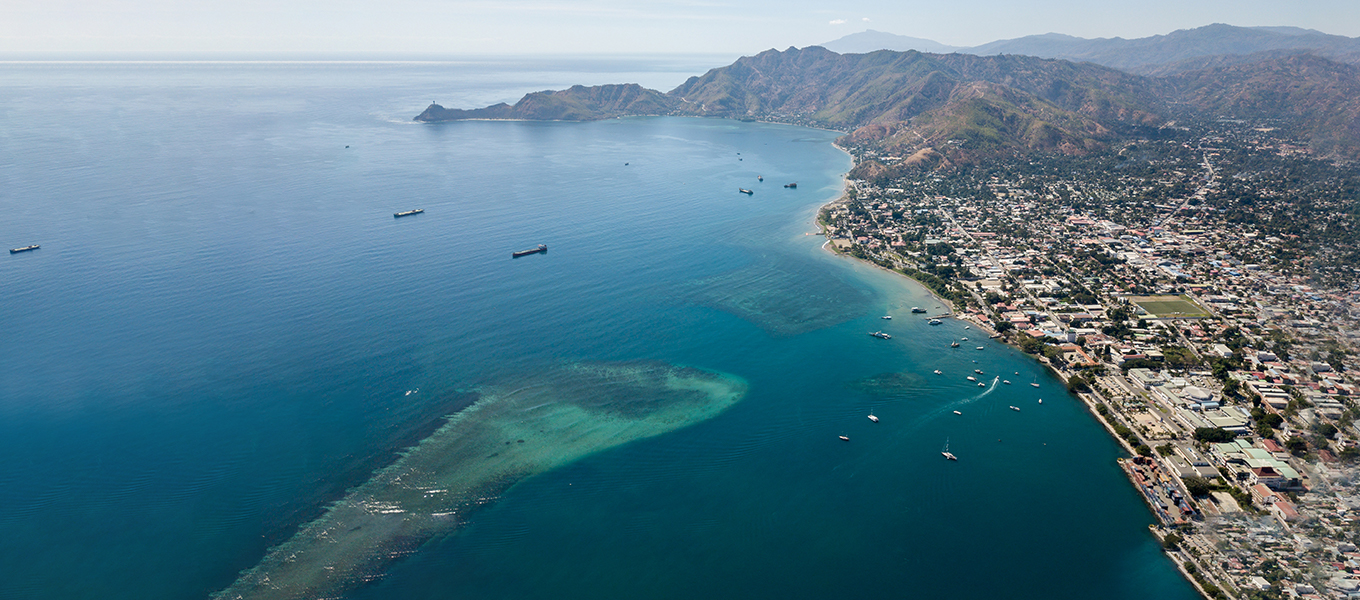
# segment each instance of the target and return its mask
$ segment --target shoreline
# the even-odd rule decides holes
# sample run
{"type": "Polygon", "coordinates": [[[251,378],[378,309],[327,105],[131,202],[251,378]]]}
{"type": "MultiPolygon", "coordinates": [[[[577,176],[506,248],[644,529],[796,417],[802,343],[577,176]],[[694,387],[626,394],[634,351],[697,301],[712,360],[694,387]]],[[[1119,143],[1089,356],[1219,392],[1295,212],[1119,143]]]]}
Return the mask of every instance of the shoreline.
{"type": "MultiPolygon", "coordinates": [[[[1076,392],[1068,388],[1069,377],[1044,357],[1030,355],[1062,384],[1068,397],[1074,397],[1086,408],[1086,412],[1099,424],[1126,456],[1116,459],[1116,465],[1127,481],[1132,491],[1142,498],[1153,523],[1148,526],[1154,540],[1161,542],[1162,538],[1155,528],[1168,527],[1147,502],[1131,475],[1124,466],[1123,461],[1138,455],[1132,444],[1116,433],[1114,423],[1099,413],[1097,407],[1104,402],[1094,390],[1088,393],[1076,392]]],[[[917,286],[949,309],[949,317],[969,322],[988,334],[989,339],[1028,355],[1005,334],[997,334],[991,322],[957,310],[952,301],[946,300],[922,282],[898,270],[886,267],[871,260],[856,257],[837,250],[829,236],[820,248],[834,255],[859,262],[897,275],[917,286]]],[[[848,201],[848,171],[842,177],[842,192],[838,197],[819,206],[814,220],[822,236],[827,236],[826,224],[821,221],[822,210],[848,201]]],[[[1187,582],[1204,598],[1211,598],[1202,585],[1169,550],[1163,549],[1162,553],[1187,582]]],[[[854,155],[834,141],[833,146],[851,156],[853,170],[855,163],[854,155]]]]}

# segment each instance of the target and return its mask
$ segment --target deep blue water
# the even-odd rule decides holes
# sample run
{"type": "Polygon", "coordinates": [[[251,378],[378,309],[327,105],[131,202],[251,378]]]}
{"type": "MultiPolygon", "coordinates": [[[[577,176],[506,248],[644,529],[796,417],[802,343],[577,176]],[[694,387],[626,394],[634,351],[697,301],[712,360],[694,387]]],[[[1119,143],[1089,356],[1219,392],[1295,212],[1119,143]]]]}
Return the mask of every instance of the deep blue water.
{"type": "Polygon", "coordinates": [[[470,108],[568,84],[634,81],[666,90],[711,65],[677,61],[279,64],[0,64],[0,244],[43,248],[0,261],[0,598],[202,598],[228,585],[297,527],[474,398],[478,386],[506,386],[576,361],[656,361],[726,371],[750,382],[748,398],[710,422],[602,452],[516,485],[454,535],[430,542],[353,598],[814,598],[834,594],[870,598],[1194,598],[1145,529],[1151,517],[1113,463],[1119,448],[1030,358],[985,340],[950,350],[949,340],[978,333],[952,321],[933,328],[907,314],[909,306],[937,306],[918,286],[822,251],[812,223],[817,207],[838,195],[849,158],[831,146],[834,132],[720,120],[644,118],[588,123],[473,122],[421,125],[408,121],[430,101],[470,108]],[[975,368],[1015,381],[986,392],[963,379],[975,368]],[[549,254],[510,260],[509,252],[549,243],[549,254]],[[961,461],[949,464],[938,455],[946,439],[961,461]],[[895,336],[888,342],[864,335],[880,327],[895,336]],[[427,212],[398,220],[391,213],[412,208],[427,212]]]}

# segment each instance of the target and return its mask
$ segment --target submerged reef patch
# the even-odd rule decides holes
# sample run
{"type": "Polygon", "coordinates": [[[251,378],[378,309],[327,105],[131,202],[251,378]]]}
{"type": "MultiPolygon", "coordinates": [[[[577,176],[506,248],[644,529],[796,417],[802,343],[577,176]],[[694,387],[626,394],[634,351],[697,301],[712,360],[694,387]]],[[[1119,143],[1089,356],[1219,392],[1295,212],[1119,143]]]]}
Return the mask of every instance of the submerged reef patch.
{"type": "Polygon", "coordinates": [[[746,395],[747,384],[737,377],[699,369],[652,363],[573,363],[519,382],[515,387],[484,389],[480,401],[449,418],[447,423],[348,494],[282,544],[271,549],[257,566],[243,572],[234,584],[213,596],[219,599],[286,599],[336,597],[363,583],[381,577],[390,561],[414,552],[429,539],[454,532],[470,512],[493,501],[516,482],[608,448],[675,430],[716,416],[746,395]]]}
{"type": "Polygon", "coordinates": [[[867,312],[873,298],[871,292],[851,285],[831,270],[810,260],[775,255],[761,258],[755,264],[697,282],[693,286],[692,298],[698,303],[724,311],[757,325],[774,337],[790,337],[839,324],[867,312]]]}

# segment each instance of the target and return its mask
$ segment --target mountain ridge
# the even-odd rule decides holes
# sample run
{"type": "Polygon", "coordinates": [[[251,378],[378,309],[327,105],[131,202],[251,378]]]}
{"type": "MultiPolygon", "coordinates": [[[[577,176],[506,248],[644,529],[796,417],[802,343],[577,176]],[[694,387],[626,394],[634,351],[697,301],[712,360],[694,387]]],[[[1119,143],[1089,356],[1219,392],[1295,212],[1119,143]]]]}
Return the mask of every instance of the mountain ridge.
{"type": "Polygon", "coordinates": [[[666,94],[629,83],[530,93],[514,105],[500,104],[472,110],[447,109],[434,103],[414,119],[427,122],[471,119],[587,120],[646,115],[680,115],[778,121],[844,131],[848,141],[887,153],[916,157],[915,163],[933,168],[1035,152],[1089,154],[1164,124],[1187,110],[1204,117],[1235,116],[1276,119],[1308,141],[1320,157],[1360,160],[1360,68],[1307,53],[1280,54],[1270,52],[1223,61],[1201,69],[1154,77],[1139,75],[1091,63],[1013,55],[930,54],[914,51],[841,54],[815,46],[762,52],[692,77],[666,94]]]}

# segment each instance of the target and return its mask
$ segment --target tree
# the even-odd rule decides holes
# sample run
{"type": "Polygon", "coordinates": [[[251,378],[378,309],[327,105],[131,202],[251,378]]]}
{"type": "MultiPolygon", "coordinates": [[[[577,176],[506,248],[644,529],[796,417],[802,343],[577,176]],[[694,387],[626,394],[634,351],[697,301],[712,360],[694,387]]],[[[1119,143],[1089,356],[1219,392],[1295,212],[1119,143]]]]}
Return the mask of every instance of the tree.
{"type": "Polygon", "coordinates": [[[1316,432],[1326,438],[1331,438],[1339,431],[1336,427],[1330,423],[1323,423],[1316,432]]]}
{"type": "Polygon", "coordinates": [[[1284,444],[1287,450],[1296,456],[1300,456],[1306,453],[1308,448],[1307,442],[1303,438],[1296,436],[1289,438],[1284,444]]]}
{"type": "Polygon", "coordinates": [[[1202,497],[1207,496],[1212,489],[1212,484],[1204,477],[1189,477],[1182,479],[1188,492],[1195,497],[1202,497]]]}
{"type": "Polygon", "coordinates": [[[1138,444],[1135,448],[1136,453],[1141,456],[1147,457],[1151,456],[1153,452],[1151,448],[1145,444],[1138,444]]]}
{"type": "Polygon", "coordinates": [[[1221,428],[1211,427],[1201,427],[1194,430],[1194,438],[1198,441],[1208,443],[1224,443],[1232,441],[1237,435],[1221,428]]]}
{"type": "Polygon", "coordinates": [[[1174,451],[1174,447],[1170,444],[1166,444],[1156,447],[1157,453],[1161,456],[1170,456],[1174,451]]]}

